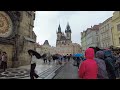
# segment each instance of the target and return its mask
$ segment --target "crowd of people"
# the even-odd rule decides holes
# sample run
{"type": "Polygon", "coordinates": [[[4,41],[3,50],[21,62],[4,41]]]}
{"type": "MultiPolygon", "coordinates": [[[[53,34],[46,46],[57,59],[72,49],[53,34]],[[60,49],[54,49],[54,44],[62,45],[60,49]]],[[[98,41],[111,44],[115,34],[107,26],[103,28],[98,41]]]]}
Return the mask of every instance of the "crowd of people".
{"type": "Polygon", "coordinates": [[[115,79],[119,78],[120,74],[119,76],[120,68],[120,52],[118,53],[113,52],[113,50],[109,49],[101,49],[97,48],[97,49],[93,47],[89,47],[88,50],[87,48],[83,57],[76,57],[72,55],[62,55],[56,54],[52,55],[48,54],[43,54],[42,56],[44,63],[49,63],[49,65],[51,61],[56,62],[58,62],[55,64],[60,64],[60,65],[64,62],[70,62],[68,61],[72,58],[74,61],[73,65],[78,67],[78,74],[81,79],[115,79]]]}
{"type": "MultiPolygon", "coordinates": [[[[52,55],[48,54],[44,54],[40,57],[42,58],[44,63],[46,63],[50,64],[52,61],[55,62],[60,65],[64,62],[64,63],[69,62],[72,57],[75,62],[74,61],[73,65],[78,67],[78,74],[81,80],[82,79],[115,79],[119,78],[120,74],[119,75],[120,69],[120,52],[115,53],[112,49],[96,49],[93,47],[89,47],[88,50],[87,48],[83,57],[75,57],[71,55],[62,55],[56,54],[52,55]]],[[[5,52],[0,51],[0,68],[4,70],[2,71],[5,71],[7,67],[7,53],[5,52]]],[[[30,75],[33,80],[34,76],[37,78],[38,78],[38,77],[37,73],[36,75],[34,69],[35,71],[36,64],[35,59],[36,57],[30,53],[30,54],[32,57],[31,66],[31,70],[30,75]]]]}
{"type": "Polygon", "coordinates": [[[37,60],[37,59],[43,59],[44,63],[46,64],[48,61],[50,65],[51,60],[52,62],[52,59],[54,63],[55,61],[58,63],[55,63],[61,65],[64,60],[65,63],[67,59],[69,62],[70,58],[70,55],[63,56],[63,55],[56,54],[54,55],[50,55],[50,53],[44,54],[39,56],[41,57],[38,58],[36,54],[35,56],[35,52],[30,50],[30,52],[28,49],[28,52],[31,57],[31,63],[30,74],[30,78],[33,79],[37,78],[40,76],[38,75],[37,74],[35,71],[37,60]]]}
{"type": "Polygon", "coordinates": [[[69,63],[71,56],[72,55],[67,55],[69,54],[65,55],[56,54],[52,55],[48,54],[44,54],[43,53],[42,58],[44,62],[45,63],[49,63],[49,65],[52,61],[56,63],[56,64],[60,64],[60,66],[63,62],[67,62],[68,61],[69,63]]]}
{"type": "Polygon", "coordinates": [[[82,58],[81,60],[80,58],[74,59],[78,61],[78,64],[77,65],[79,69],[78,70],[79,77],[82,79],[114,79],[119,78],[120,62],[120,53],[117,53],[117,54],[112,51],[111,49],[96,49],[93,47],[88,47],[90,48],[86,49],[84,57],[84,59],[82,58]]]}

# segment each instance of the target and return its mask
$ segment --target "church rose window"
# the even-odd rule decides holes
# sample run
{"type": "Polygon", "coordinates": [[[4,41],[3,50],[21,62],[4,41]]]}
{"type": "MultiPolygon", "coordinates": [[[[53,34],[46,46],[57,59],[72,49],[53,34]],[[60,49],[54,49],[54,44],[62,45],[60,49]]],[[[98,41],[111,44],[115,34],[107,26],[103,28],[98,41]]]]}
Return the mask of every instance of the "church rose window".
{"type": "Polygon", "coordinates": [[[0,12],[0,37],[7,37],[11,34],[12,28],[13,24],[12,26],[12,21],[9,16],[9,14],[8,16],[5,12],[1,11],[0,12]]]}

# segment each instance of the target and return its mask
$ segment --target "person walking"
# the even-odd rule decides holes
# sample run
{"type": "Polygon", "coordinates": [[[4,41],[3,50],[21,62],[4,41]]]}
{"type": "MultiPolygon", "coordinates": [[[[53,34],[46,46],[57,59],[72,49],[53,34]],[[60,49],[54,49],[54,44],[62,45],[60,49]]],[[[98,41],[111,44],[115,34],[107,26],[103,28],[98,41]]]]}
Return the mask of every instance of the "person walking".
{"type": "Polygon", "coordinates": [[[40,77],[35,73],[36,63],[36,59],[37,59],[35,55],[31,52],[30,55],[32,58],[31,63],[30,76],[31,79],[34,79],[34,76],[36,78],[40,77]]]}
{"type": "Polygon", "coordinates": [[[98,67],[96,61],[94,59],[94,49],[90,48],[88,48],[85,52],[85,54],[86,60],[82,62],[78,71],[79,77],[82,79],[97,79],[98,67]]]}
{"type": "Polygon", "coordinates": [[[56,58],[55,55],[52,55],[53,62],[55,63],[56,58]]]}
{"type": "Polygon", "coordinates": [[[70,55],[67,54],[67,59],[69,63],[70,60],[70,55]]]}
{"type": "Polygon", "coordinates": [[[76,57],[76,60],[78,69],[79,69],[80,61],[81,61],[80,57],[76,57]]]}
{"type": "Polygon", "coordinates": [[[116,66],[117,77],[119,78],[120,76],[120,72],[119,74],[120,70],[120,53],[119,53],[115,64],[116,66]]]}
{"type": "Polygon", "coordinates": [[[64,63],[66,63],[66,55],[63,56],[64,60],[64,63]]]}
{"type": "Polygon", "coordinates": [[[47,63],[47,54],[43,54],[42,58],[43,57],[44,64],[47,63]]]}
{"type": "Polygon", "coordinates": [[[106,68],[108,75],[109,79],[116,79],[115,70],[115,62],[114,64],[115,60],[115,59],[112,58],[112,54],[111,50],[104,50],[105,56],[105,60],[106,68]]]}
{"type": "Polygon", "coordinates": [[[97,74],[98,79],[108,79],[108,73],[107,75],[106,65],[104,59],[104,52],[102,51],[97,51],[96,54],[95,62],[96,60],[98,67],[98,76],[97,74]]]}
{"type": "Polygon", "coordinates": [[[49,52],[47,58],[50,65],[52,58],[52,57],[49,52]]]}
{"type": "Polygon", "coordinates": [[[2,58],[2,52],[0,50],[0,68],[1,70],[1,66],[2,58]]]}
{"type": "Polygon", "coordinates": [[[62,56],[61,55],[57,56],[59,57],[58,62],[59,65],[63,64],[62,63],[62,56]]]}
{"type": "Polygon", "coordinates": [[[5,71],[7,67],[7,61],[8,57],[7,59],[7,53],[5,52],[3,52],[1,62],[2,60],[1,65],[2,69],[5,71]]]}

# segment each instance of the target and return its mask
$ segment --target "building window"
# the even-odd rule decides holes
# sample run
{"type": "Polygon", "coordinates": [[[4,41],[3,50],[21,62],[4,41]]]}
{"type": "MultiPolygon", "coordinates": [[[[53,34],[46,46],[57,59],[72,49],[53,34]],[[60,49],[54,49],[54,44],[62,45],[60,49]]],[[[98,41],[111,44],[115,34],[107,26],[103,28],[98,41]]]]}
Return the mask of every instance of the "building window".
{"type": "Polygon", "coordinates": [[[119,38],[119,45],[120,43],[120,36],[119,38]]]}
{"type": "Polygon", "coordinates": [[[103,32],[104,34],[105,27],[103,27],[103,32]]]}
{"type": "Polygon", "coordinates": [[[108,28],[109,30],[110,26],[108,23],[108,28]]]}
{"type": "Polygon", "coordinates": [[[103,49],[104,47],[104,42],[103,44],[103,49]]]}
{"type": "Polygon", "coordinates": [[[97,34],[98,34],[97,30],[96,33],[97,34]]]}
{"type": "Polygon", "coordinates": [[[104,27],[104,31],[106,31],[106,24],[104,27]]]}
{"type": "Polygon", "coordinates": [[[108,47],[108,43],[106,43],[106,47],[108,47]]]}
{"type": "Polygon", "coordinates": [[[120,24],[117,25],[117,30],[120,31],[120,24]]]}

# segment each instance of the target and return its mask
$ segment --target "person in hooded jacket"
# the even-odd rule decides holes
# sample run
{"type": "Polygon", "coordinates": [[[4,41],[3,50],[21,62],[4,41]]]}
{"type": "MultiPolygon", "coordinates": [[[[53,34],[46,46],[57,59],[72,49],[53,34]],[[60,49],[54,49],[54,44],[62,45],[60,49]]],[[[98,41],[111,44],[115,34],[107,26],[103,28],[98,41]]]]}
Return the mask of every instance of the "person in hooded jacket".
{"type": "Polygon", "coordinates": [[[1,68],[2,56],[2,52],[0,50],[0,68],[1,68]]]}
{"type": "Polygon", "coordinates": [[[32,59],[31,58],[31,62],[30,75],[30,79],[34,79],[39,77],[39,75],[37,75],[37,73],[35,71],[37,60],[36,56],[35,56],[32,52],[28,54],[30,55],[32,59]]]}
{"type": "Polygon", "coordinates": [[[88,48],[85,52],[85,54],[86,60],[82,62],[79,68],[78,73],[80,78],[83,79],[97,79],[98,67],[96,61],[94,59],[94,49],[92,48],[88,48]]]}
{"type": "Polygon", "coordinates": [[[76,57],[77,64],[78,70],[79,68],[79,67],[81,59],[80,57],[76,57]]]}
{"type": "Polygon", "coordinates": [[[114,64],[115,60],[115,59],[112,58],[112,54],[111,50],[104,50],[105,57],[104,61],[105,59],[106,68],[108,75],[109,79],[116,79],[115,70],[115,62],[114,64]]]}
{"type": "Polygon", "coordinates": [[[115,65],[117,66],[116,70],[117,68],[116,72],[117,70],[117,77],[120,77],[120,72],[119,74],[120,70],[120,53],[118,53],[118,55],[115,65]]]}
{"type": "Polygon", "coordinates": [[[104,52],[102,51],[97,51],[96,54],[95,62],[96,60],[98,67],[98,76],[97,74],[98,78],[99,79],[108,79],[108,73],[107,75],[106,65],[104,59],[104,52]]]}

